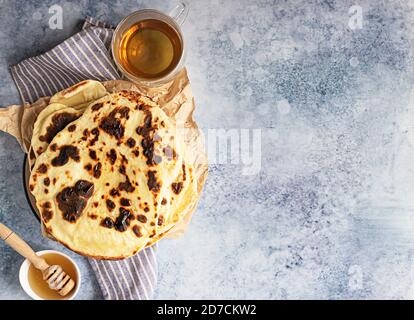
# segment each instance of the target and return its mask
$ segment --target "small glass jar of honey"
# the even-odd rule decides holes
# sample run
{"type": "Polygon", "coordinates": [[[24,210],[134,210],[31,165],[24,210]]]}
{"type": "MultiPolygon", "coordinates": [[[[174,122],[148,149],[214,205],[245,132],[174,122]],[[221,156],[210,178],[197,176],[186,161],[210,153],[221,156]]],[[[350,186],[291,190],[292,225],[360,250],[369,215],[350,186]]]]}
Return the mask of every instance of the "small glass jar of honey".
{"type": "Polygon", "coordinates": [[[25,292],[32,298],[35,300],[73,300],[79,291],[81,279],[80,271],[75,261],[68,256],[60,252],[53,250],[45,250],[37,252],[37,255],[45,259],[49,265],[57,265],[61,266],[65,273],[71,277],[71,279],[75,281],[75,286],[69,294],[64,297],[60,296],[58,292],[49,288],[48,283],[43,278],[42,272],[34,267],[27,259],[24,261],[20,269],[19,276],[20,283],[25,292]]]}

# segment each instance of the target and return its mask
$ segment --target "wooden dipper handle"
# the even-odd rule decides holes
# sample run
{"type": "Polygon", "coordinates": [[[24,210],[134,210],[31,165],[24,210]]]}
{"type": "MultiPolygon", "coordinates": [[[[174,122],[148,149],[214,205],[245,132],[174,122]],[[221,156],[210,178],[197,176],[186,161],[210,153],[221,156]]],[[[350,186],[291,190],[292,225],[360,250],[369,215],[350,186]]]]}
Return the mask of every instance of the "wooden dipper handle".
{"type": "Polygon", "coordinates": [[[42,258],[36,255],[36,254],[28,244],[24,241],[16,234],[7,227],[0,223],[0,238],[4,241],[17,252],[21,255],[26,258],[38,269],[42,271],[50,267],[49,266],[46,261],[42,258]]]}

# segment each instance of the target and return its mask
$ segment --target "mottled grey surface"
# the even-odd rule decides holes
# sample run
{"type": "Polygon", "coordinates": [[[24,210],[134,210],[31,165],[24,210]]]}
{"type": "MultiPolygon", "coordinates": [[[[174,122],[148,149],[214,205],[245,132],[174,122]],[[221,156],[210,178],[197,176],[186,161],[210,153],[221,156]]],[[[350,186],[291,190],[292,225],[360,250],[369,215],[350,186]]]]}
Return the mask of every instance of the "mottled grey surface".
{"type": "MultiPolygon", "coordinates": [[[[184,30],[190,48],[187,65],[197,105],[196,118],[202,128],[249,128],[262,130],[262,169],[258,175],[242,176],[241,165],[212,164],[208,181],[201,202],[187,233],[182,239],[162,241],[159,247],[159,282],[156,298],[281,298],[393,298],[414,298],[414,138],[413,42],[414,6],[407,1],[200,1],[191,1],[191,11],[184,30]],[[359,4],[363,11],[363,28],[354,30],[349,29],[349,7],[359,4]]],[[[64,30],[48,29],[48,8],[59,1],[0,1],[0,105],[19,102],[6,66],[45,50],[69,36],[87,14],[114,23],[131,10],[150,6],[166,11],[173,5],[160,1],[60,1],[64,9],[64,30]]],[[[38,249],[62,247],[40,237],[39,228],[26,202],[21,179],[23,155],[14,139],[0,132],[0,221],[7,223],[38,249]]],[[[23,259],[0,243],[0,298],[27,299],[19,286],[16,270],[23,259]]],[[[83,278],[81,299],[100,299],[101,295],[87,263],[81,257],[68,253],[81,263],[83,278]]]]}

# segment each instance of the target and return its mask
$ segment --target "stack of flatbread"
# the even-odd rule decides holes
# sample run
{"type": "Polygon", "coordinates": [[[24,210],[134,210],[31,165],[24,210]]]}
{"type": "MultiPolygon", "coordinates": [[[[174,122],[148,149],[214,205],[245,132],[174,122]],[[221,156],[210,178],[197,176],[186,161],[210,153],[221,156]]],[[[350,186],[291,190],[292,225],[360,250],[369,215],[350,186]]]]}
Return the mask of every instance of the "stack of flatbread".
{"type": "Polygon", "coordinates": [[[167,234],[183,217],[186,207],[197,200],[197,180],[194,176],[194,167],[188,159],[184,140],[174,121],[151,99],[134,91],[121,91],[109,94],[101,83],[94,81],[84,81],[53,96],[49,104],[38,116],[34,126],[29,157],[31,172],[29,188],[35,199],[41,218],[44,230],[48,235],[79,254],[100,259],[122,259],[133,255],[142,249],[153,244],[167,234]]]}

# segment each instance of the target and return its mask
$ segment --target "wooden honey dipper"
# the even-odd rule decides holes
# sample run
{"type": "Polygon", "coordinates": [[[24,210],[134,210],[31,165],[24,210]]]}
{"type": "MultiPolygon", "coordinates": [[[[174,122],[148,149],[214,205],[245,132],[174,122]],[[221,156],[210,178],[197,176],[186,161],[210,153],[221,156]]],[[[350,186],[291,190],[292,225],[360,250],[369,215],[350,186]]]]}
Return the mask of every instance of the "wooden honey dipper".
{"type": "Polygon", "coordinates": [[[34,266],[36,268],[42,272],[43,278],[47,283],[50,289],[57,291],[61,296],[65,296],[70,293],[75,286],[74,280],[70,278],[70,276],[65,273],[61,266],[55,265],[50,266],[45,260],[37,255],[28,244],[6,226],[0,223],[0,238],[3,240],[18,253],[29,260],[34,266]]]}

